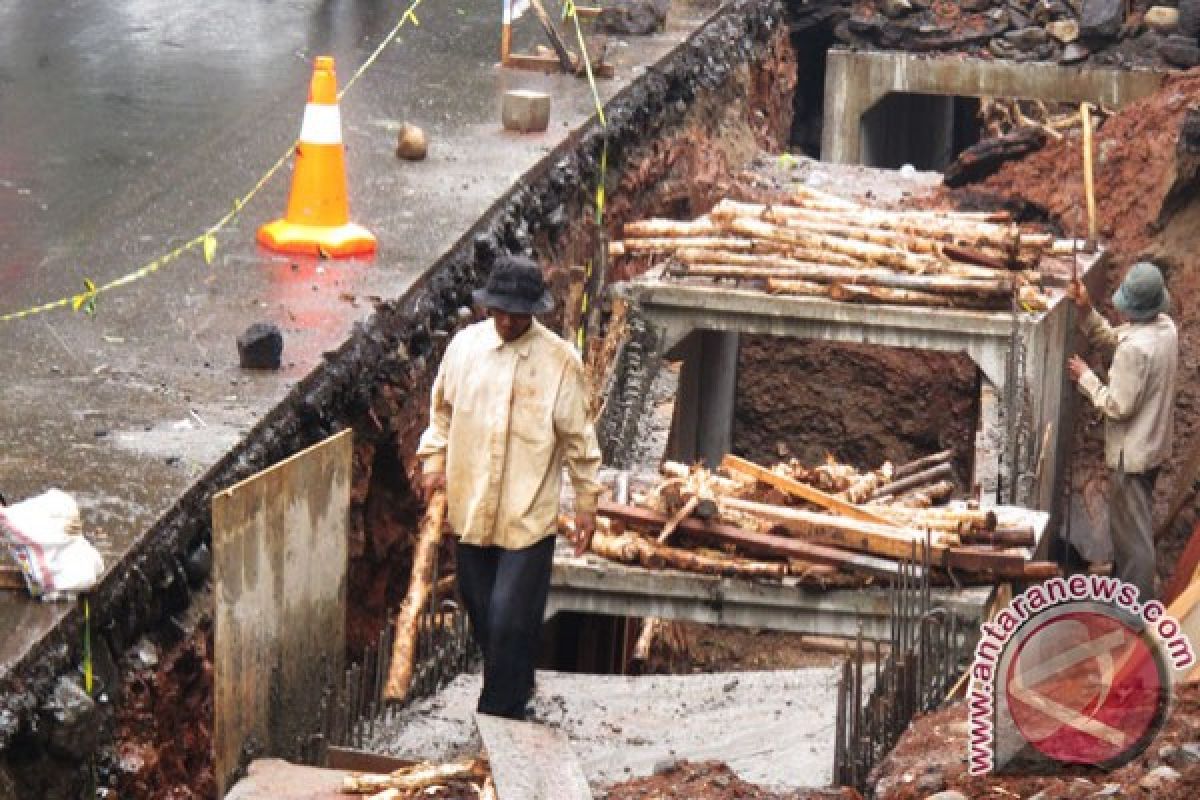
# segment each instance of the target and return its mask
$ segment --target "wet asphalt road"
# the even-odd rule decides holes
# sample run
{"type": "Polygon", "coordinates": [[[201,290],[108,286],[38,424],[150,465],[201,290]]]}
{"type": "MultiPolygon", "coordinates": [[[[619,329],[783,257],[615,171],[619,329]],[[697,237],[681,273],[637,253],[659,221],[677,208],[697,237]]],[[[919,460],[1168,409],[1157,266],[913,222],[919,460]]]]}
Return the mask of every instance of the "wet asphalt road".
{"type": "MultiPolygon", "coordinates": [[[[194,250],[144,280],[100,297],[94,317],[59,310],[0,325],[0,492],[15,500],[58,486],[75,495],[110,567],[205,472],[371,311],[372,297],[397,298],[527,171],[593,114],[594,104],[585,81],[497,69],[500,5],[494,0],[426,0],[418,11],[420,27],[407,27],[341,101],[352,216],[378,235],[381,249],[372,261],[333,262],[275,256],[254,246],[254,230],[284,211],[291,166],[280,172],[223,232],[211,267],[194,250]],[[507,88],[539,88],[554,96],[550,131],[519,137],[499,129],[499,94],[507,88]],[[285,335],[284,369],[273,373],[246,373],[238,369],[235,336],[256,320],[278,323],[285,335]],[[395,130],[406,120],[424,126],[432,139],[429,159],[413,165],[393,158],[395,130]]],[[[147,264],[205,231],[244,195],[297,137],[314,55],[334,54],[343,85],[400,18],[406,2],[296,0],[59,2],[8,0],[0,4],[0,315],[80,291],[85,277],[101,284],[147,264]]],[[[51,630],[69,606],[33,604],[17,593],[0,593],[0,683],[29,648],[51,630]]],[[[675,4],[668,32],[616,50],[617,78],[600,87],[606,99],[677,44],[713,10],[704,0],[698,7],[675,4]]]]}

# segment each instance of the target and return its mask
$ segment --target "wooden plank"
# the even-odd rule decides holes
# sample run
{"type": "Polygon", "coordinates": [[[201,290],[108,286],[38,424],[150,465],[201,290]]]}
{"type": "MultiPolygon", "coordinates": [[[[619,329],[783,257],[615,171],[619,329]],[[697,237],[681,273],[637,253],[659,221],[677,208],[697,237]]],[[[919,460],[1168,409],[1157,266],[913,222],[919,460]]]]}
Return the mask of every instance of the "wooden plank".
{"type": "MultiPolygon", "coordinates": [[[[889,522],[880,524],[794,508],[784,507],[733,498],[722,498],[721,503],[724,507],[757,515],[774,521],[796,535],[808,540],[891,559],[912,559],[915,553],[920,558],[920,551],[926,542],[926,535],[922,532],[899,527],[889,522]]],[[[940,533],[931,533],[930,564],[942,566],[947,548],[938,544],[940,533]]]]}
{"type": "Polygon", "coordinates": [[[320,688],[330,674],[341,675],[345,649],[346,577],[353,434],[349,429],[295,455],[233,487],[218,492],[212,500],[214,629],[214,765],[220,798],[252,738],[265,756],[292,754],[297,732],[307,731],[319,714],[320,688]]]}
{"type": "Polygon", "coordinates": [[[345,747],[329,746],[327,750],[327,765],[329,769],[342,770],[352,772],[377,773],[389,773],[399,769],[413,766],[419,762],[412,760],[393,757],[345,747]]]}
{"type": "MultiPolygon", "coordinates": [[[[744,530],[734,526],[688,518],[679,523],[678,532],[712,541],[735,545],[752,554],[781,556],[831,566],[871,576],[890,579],[898,576],[899,566],[896,562],[785,537],[744,530]]],[[[620,505],[601,499],[598,510],[600,515],[621,521],[631,526],[654,530],[660,529],[667,519],[664,514],[637,507],[620,505]]]]}
{"type": "Polygon", "coordinates": [[[889,520],[875,513],[830,495],[814,487],[809,486],[786,476],[776,474],[759,465],[728,453],[722,460],[721,466],[729,470],[743,473],[787,493],[856,520],[883,525],[892,525],[889,520]]]}
{"type": "Polygon", "coordinates": [[[476,713],[475,719],[491,769],[498,800],[592,800],[592,795],[584,772],[564,733],[544,725],[476,713]]]}

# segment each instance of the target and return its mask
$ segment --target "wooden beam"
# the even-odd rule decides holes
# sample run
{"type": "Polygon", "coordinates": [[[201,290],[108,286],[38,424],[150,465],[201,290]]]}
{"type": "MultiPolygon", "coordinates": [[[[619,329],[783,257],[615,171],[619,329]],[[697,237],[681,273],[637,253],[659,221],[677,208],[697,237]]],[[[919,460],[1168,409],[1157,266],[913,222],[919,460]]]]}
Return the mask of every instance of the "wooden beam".
{"type": "MultiPolygon", "coordinates": [[[[897,562],[785,537],[748,531],[729,525],[688,518],[679,523],[678,529],[680,533],[714,542],[734,545],[751,554],[781,556],[836,567],[852,572],[888,579],[896,578],[900,568],[897,562]]],[[[644,508],[617,504],[607,500],[601,500],[598,509],[600,515],[622,522],[631,527],[649,530],[660,530],[667,520],[666,515],[644,508]]]]}
{"type": "MultiPolygon", "coordinates": [[[[905,559],[920,558],[920,549],[926,545],[926,533],[900,527],[890,522],[878,523],[750,501],[725,497],[720,500],[722,506],[773,520],[795,534],[809,540],[891,559],[905,559]]],[[[945,534],[938,532],[929,533],[930,547],[930,564],[942,566],[947,548],[938,544],[945,534]]]]}
{"type": "Polygon", "coordinates": [[[729,470],[743,473],[793,496],[798,497],[847,517],[865,522],[891,526],[891,521],[880,515],[826,493],[816,488],[782,475],[777,474],[757,464],[730,454],[722,459],[721,466],[729,470]]]}

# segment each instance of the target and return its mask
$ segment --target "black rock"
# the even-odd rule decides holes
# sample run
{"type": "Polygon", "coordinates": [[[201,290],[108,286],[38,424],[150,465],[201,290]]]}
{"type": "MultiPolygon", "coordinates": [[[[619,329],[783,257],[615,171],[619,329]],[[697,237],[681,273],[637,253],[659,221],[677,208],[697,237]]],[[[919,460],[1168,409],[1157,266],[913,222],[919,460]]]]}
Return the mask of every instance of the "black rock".
{"type": "Polygon", "coordinates": [[[664,26],[670,5],[669,0],[608,0],[602,9],[596,23],[599,30],[606,33],[643,35],[657,32],[664,26]]]}
{"type": "Polygon", "coordinates": [[[254,323],[237,339],[237,343],[241,367],[249,369],[278,369],[281,365],[283,342],[282,334],[277,326],[271,323],[254,323]]]}
{"type": "Polygon", "coordinates": [[[63,676],[56,686],[51,699],[42,707],[42,715],[49,729],[48,743],[50,751],[62,757],[78,761],[83,759],[93,752],[98,742],[100,726],[96,724],[96,704],[84,689],[68,677],[63,676]]]}
{"type": "Polygon", "coordinates": [[[1182,35],[1190,37],[1194,40],[1200,35],[1200,0],[1179,0],[1178,6],[1179,16],[1179,27],[1178,32],[1182,35]]]}
{"type": "Polygon", "coordinates": [[[1123,0],[1083,0],[1083,6],[1080,21],[1081,34],[1085,37],[1111,38],[1118,34],[1124,21],[1123,8],[1123,0]]]}
{"type": "Polygon", "coordinates": [[[1163,58],[1171,65],[1183,68],[1190,68],[1200,65],[1200,50],[1194,37],[1177,34],[1168,36],[1159,46],[1159,51],[1163,58]]]}

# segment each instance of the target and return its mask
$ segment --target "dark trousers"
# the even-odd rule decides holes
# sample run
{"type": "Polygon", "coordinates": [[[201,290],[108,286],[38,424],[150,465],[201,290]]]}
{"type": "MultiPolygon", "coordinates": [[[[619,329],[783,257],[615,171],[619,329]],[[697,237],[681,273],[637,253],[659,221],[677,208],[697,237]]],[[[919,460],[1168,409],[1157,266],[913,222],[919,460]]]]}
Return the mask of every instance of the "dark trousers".
{"type": "Polygon", "coordinates": [[[482,713],[521,720],[534,688],[535,659],[550,582],[555,536],[549,536],[532,546],[517,550],[469,545],[459,542],[457,546],[457,581],[468,615],[475,640],[483,652],[484,662],[483,686],[477,708],[482,713]]]}
{"type": "Polygon", "coordinates": [[[1116,470],[1110,470],[1109,524],[1114,554],[1114,572],[1117,577],[1138,587],[1141,594],[1140,602],[1144,603],[1155,596],[1156,555],[1152,520],[1154,487],[1159,471],[1158,467],[1140,474],[1124,473],[1123,464],[1116,470]]]}

